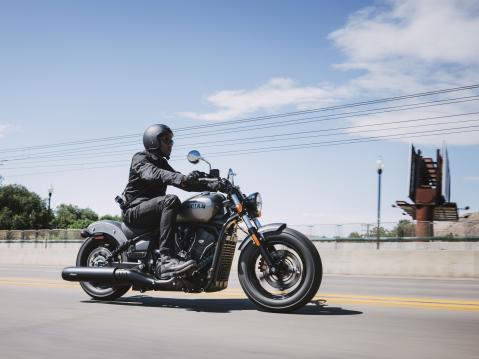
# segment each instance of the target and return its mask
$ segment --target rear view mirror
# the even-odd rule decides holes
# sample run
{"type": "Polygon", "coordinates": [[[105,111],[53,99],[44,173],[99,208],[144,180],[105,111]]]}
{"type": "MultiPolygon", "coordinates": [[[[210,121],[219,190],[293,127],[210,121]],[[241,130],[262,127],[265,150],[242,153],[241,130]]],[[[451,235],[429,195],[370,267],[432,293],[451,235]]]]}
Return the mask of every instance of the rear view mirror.
{"type": "Polygon", "coordinates": [[[199,151],[195,150],[193,150],[189,152],[187,156],[188,161],[193,164],[197,164],[201,158],[199,151]]]}

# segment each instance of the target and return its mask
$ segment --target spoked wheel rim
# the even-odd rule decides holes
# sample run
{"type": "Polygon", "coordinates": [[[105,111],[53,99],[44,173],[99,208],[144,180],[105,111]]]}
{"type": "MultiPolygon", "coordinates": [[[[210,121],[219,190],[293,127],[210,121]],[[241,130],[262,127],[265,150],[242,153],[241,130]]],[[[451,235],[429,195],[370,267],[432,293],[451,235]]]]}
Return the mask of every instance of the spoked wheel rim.
{"type": "MultiPolygon", "coordinates": [[[[111,255],[111,251],[107,248],[100,245],[91,251],[87,258],[87,267],[104,267],[107,263],[107,258],[111,255]]],[[[104,284],[96,282],[84,282],[93,287],[97,290],[103,291],[107,291],[111,290],[111,285],[104,284]]]]}
{"type": "Polygon", "coordinates": [[[297,249],[290,244],[279,241],[273,241],[269,243],[267,248],[276,263],[276,272],[273,272],[259,253],[255,259],[255,269],[252,275],[252,279],[256,284],[258,290],[265,296],[271,299],[278,300],[282,300],[287,299],[295,295],[301,287],[304,281],[305,275],[305,267],[304,260],[297,249]]]}
{"type": "MultiPolygon", "coordinates": [[[[76,265],[79,267],[106,267],[110,265],[107,260],[115,248],[117,247],[113,240],[109,239],[103,240],[99,240],[89,237],[81,246],[77,256],[76,265]]],[[[106,282],[84,281],[80,281],[80,285],[84,291],[94,299],[103,300],[109,300],[119,298],[128,291],[130,287],[130,284],[119,284],[106,282]]],[[[126,256],[120,254],[113,260],[122,262],[126,260],[126,256]]]]}
{"type": "Polygon", "coordinates": [[[238,261],[238,273],[241,286],[248,298],[254,302],[260,309],[275,312],[291,312],[304,306],[314,297],[321,283],[322,269],[321,259],[313,243],[307,237],[293,229],[286,228],[279,233],[269,232],[263,232],[265,249],[281,263],[275,265],[280,272],[270,270],[261,258],[260,250],[251,241],[243,248],[238,261]]]}

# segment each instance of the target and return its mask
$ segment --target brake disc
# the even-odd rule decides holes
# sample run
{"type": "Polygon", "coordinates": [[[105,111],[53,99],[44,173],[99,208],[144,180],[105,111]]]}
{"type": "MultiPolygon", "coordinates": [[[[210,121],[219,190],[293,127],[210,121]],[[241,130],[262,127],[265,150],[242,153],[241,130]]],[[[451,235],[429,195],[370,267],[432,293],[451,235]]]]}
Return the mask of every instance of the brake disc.
{"type": "Polygon", "coordinates": [[[282,290],[289,289],[295,285],[301,277],[301,264],[297,257],[292,253],[286,250],[277,250],[272,253],[273,258],[279,265],[279,269],[274,275],[269,271],[269,267],[262,257],[257,268],[263,273],[263,278],[271,287],[282,290]]]}
{"type": "Polygon", "coordinates": [[[93,267],[102,267],[106,265],[107,263],[107,258],[112,255],[111,254],[111,253],[107,248],[103,247],[97,247],[90,253],[87,260],[88,266],[93,267]]]}

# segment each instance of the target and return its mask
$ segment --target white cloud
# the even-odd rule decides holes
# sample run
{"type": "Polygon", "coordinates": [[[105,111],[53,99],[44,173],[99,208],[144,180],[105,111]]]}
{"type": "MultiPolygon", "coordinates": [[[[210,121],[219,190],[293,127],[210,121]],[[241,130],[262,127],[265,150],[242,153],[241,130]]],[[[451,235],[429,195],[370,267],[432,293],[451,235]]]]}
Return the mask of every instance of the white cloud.
{"type": "Polygon", "coordinates": [[[278,110],[283,107],[292,105],[298,108],[305,108],[314,104],[321,104],[325,105],[337,101],[338,97],[343,97],[346,91],[345,89],[330,88],[318,86],[304,87],[298,86],[293,80],[285,78],[273,78],[263,85],[255,89],[249,91],[245,90],[226,90],[220,91],[207,98],[206,101],[219,109],[214,112],[201,114],[190,112],[184,112],[180,114],[194,119],[217,121],[226,120],[241,116],[261,110],[268,112],[278,110]]]}
{"type": "Polygon", "coordinates": [[[367,73],[351,81],[354,85],[373,92],[388,90],[395,92],[401,89],[406,92],[413,92],[427,89],[476,83],[479,79],[479,43],[476,38],[479,31],[479,2],[466,0],[397,0],[387,2],[385,7],[370,7],[353,14],[344,28],[332,32],[329,36],[348,58],[344,63],[336,64],[336,68],[344,70],[355,69],[363,70],[367,73]]]}
{"type": "Polygon", "coordinates": [[[14,127],[10,124],[6,123],[0,123],[0,138],[4,137],[7,132],[13,128],[14,127]]]}
{"type": "MultiPolygon", "coordinates": [[[[398,0],[385,3],[385,7],[370,7],[352,15],[344,27],[330,34],[331,38],[347,57],[347,61],[334,67],[344,70],[353,69],[364,70],[364,74],[351,80],[351,85],[361,89],[372,97],[379,93],[386,94],[396,94],[407,93],[479,83],[479,43],[476,38],[479,33],[479,5],[478,1],[444,0],[398,0]]],[[[395,121],[477,111],[477,105],[467,103],[427,109],[412,112],[408,111],[358,119],[352,123],[359,126],[370,123],[395,121]]],[[[446,141],[450,144],[474,144],[479,142],[479,132],[470,131],[466,133],[408,138],[403,141],[412,140],[417,143],[436,144],[446,141]]],[[[426,127],[417,131],[448,128],[479,124],[477,123],[443,125],[435,127],[426,127]]],[[[396,134],[406,130],[385,130],[382,134],[396,134]]],[[[451,122],[465,119],[461,118],[451,118],[451,122]]],[[[477,115],[466,119],[479,118],[477,115]]],[[[467,94],[462,91],[461,96],[467,94]]]]}
{"type": "Polygon", "coordinates": [[[362,10],[351,16],[346,26],[329,35],[348,57],[352,67],[367,67],[371,64],[394,59],[402,59],[409,61],[413,59],[429,63],[444,63],[468,65],[473,64],[478,64],[479,43],[476,38],[479,31],[479,20],[477,16],[479,9],[478,1],[462,0],[397,0],[387,2],[388,7],[370,7],[362,10]]]}
{"type": "Polygon", "coordinates": [[[401,111],[360,117],[353,121],[355,127],[347,131],[356,137],[377,136],[395,136],[397,140],[422,144],[436,145],[441,146],[444,141],[449,144],[454,144],[469,145],[478,143],[479,133],[479,109],[476,101],[476,105],[466,104],[454,104],[436,107],[401,111]]]}
{"type": "MultiPolygon", "coordinates": [[[[189,118],[220,121],[240,117],[259,111],[272,112],[288,106],[293,106],[299,109],[323,106],[342,101],[355,101],[354,97],[359,95],[363,98],[376,98],[479,83],[479,42],[477,38],[479,31],[479,2],[472,0],[391,0],[361,10],[351,15],[345,26],[331,33],[329,37],[346,57],[344,62],[333,65],[336,70],[347,71],[352,69],[364,71],[361,75],[351,79],[346,86],[301,86],[290,79],[278,78],[272,79],[264,85],[252,90],[228,90],[220,91],[208,97],[205,101],[218,110],[207,113],[181,113],[189,118]]],[[[479,143],[479,135],[475,132],[422,138],[415,143],[439,143],[445,140],[451,144],[468,144],[479,143]]],[[[444,108],[414,112],[414,117],[428,117],[441,114],[466,112],[475,106],[469,104],[461,105],[457,104],[444,108]]],[[[404,112],[375,117],[374,122],[388,122],[410,117],[412,113],[404,112]]],[[[363,125],[374,120],[369,117],[353,120],[352,124],[363,125]]],[[[398,131],[385,130],[383,134],[394,134],[398,131]]]]}

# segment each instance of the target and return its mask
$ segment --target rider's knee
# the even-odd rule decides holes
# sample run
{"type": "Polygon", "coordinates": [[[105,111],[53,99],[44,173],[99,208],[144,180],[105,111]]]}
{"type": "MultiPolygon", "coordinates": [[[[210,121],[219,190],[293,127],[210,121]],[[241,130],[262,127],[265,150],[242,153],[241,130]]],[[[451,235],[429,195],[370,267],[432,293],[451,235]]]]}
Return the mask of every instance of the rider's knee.
{"type": "Polygon", "coordinates": [[[166,195],[165,201],[165,205],[169,208],[179,208],[181,204],[181,202],[178,197],[179,196],[168,194],[170,195],[166,195]]]}

